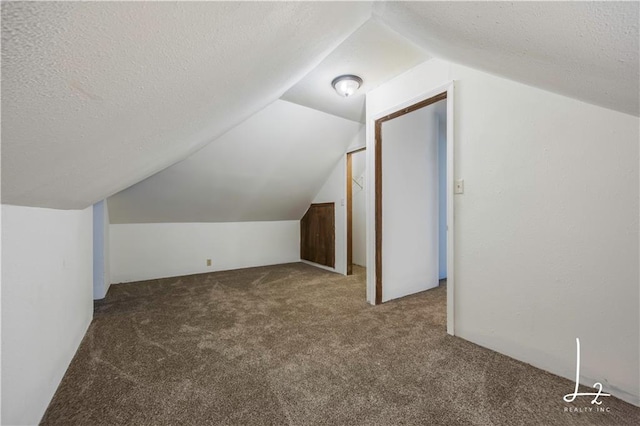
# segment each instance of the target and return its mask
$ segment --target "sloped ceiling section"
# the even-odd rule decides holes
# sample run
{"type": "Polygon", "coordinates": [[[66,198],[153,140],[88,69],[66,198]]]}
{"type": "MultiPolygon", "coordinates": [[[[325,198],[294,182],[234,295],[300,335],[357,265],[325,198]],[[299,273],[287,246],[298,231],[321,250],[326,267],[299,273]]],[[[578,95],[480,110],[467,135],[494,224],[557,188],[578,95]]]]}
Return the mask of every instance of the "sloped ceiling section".
{"type": "Polygon", "coordinates": [[[300,219],[338,160],[359,132],[361,124],[282,100],[278,100],[188,158],[141,182],[109,198],[108,203],[111,223],[188,222],[223,222],[289,220],[300,219]]]}
{"type": "Polygon", "coordinates": [[[186,157],[278,98],[371,16],[370,3],[276,2],[2,2],[2,203],[68,209],[84,208],[153,174],[186,157]]]}
{"type": "Polygon", "coordinates": [[[531,85],[611,109],[634,115],[640,115],[639,98],[640,63],[639,56],[639,2],[605,2],[386,2],[374,4],[374,15],[436,57],[469,66],[531,85]]]}
{"type": "MultiPolygon", "coordinates": [[[[334,101],[326,102],[313,84],[300,92],[288,91],[300,81],[300,88],[315,78],[313,71],[326,57],[328,65],[340,66],[328,56],[360,27],[364,36],[355,46],[371,48],[370,44],[383,43],[370,30],[376,25],[404,43],[399,34],[421,48],[431,56],[446,59],[612,109],[638,115],[639,69],[638,2],[374,2],[285,2],[2,2],[2,203],[68,209],[86,207],[184,159],[281,97],[337,114],[355,119],[334,101]]],[[[163,181],[172,189],[170,175],[179,180],[189,172],[178,166],[149,181],[163,181]]],[[[278,217],[263,208],[261,220],[278,217]]],[[[141,220],[141,215],[133,214],[120,220],[141,220]]],[[[241,201],[229,190],[229,200],[241,201]]],[[[337,59],[350,60],[338,50],[337,59]]],[[[159,199],[174,200],[168,195],[158,194],[159,199]]],[[[221,218],[230,218],[230,213],[218,212],[221,218]]],[[[154,213],[149,220],[157,221],[159,213],[154,213]]]]}

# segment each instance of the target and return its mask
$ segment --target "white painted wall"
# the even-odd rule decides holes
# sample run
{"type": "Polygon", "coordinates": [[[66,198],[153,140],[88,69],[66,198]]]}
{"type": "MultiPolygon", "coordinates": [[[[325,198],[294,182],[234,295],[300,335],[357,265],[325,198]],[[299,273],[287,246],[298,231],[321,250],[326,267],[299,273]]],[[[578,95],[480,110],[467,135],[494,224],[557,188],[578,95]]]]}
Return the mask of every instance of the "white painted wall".
{"type": "Polygon", "coordinates": [[[127,282],[209,272],[300,261],[299,250],[299,221],[279,221],[272,222],[204,223],[119,224],[110,226],[111,278],[113,283],[127,282]],[[212,266],[206,266],[206,259],[212,259],[212,266]]]}
{"type": "MultiPolygon", "coordinates": [[[[570,379],[575,375],[575,338],[580,336],[582,347],[581,370],[583,383],[602,382],[606,391],[640,406],[639,335],[638,156],[639,118],[609,110],[440,60],[431,60],[367,94],[367,113],[370,117],[455,79],[455,178],[465,178],[465,194],[455,197],[455,335],[570,379]]],[[[373,228],[368,225],[368,261],[373,262],[373,228]]],[[[368,148],[369,179],[373,183],[372,168],[375,152],[368,148]]],[[[374,268],[368,268],[368,289],[374,281],[374,268]]],[[[371,184],[367,211],[373,215],[371,184]]],[[[372,135],[368,130],[367,145],[373,147],[372,135]]]]}
{"type": "MultiPolygon", "coordinates": [[[[446,182],[447,170],[447,148],[446,131],[447,127],[446,120],[446,108],[442,108],[445,110],[438,114],[438,193],[439,225],[439,279],[445,279],[447,275],[447,202],[446,192],[447,188],[446,182]]],[[[439,101],[445,106],[447,101],[439,101]]]]}
{"type": "Polygon", "coordinates": [[[439,262],[438,156],[438,120],[434,104],[382,123],[382,168],[383,172],[382,187],[383,194],[382,203],[382,273],[383,289],[382,300],[386,301],[429,289],[438,286],[439,262]]]}
{"type": "Polygon", "coordinates": [[[338,273],[346,275],[346,198],[346,152],[366,146],[366,131],[364,126],[361,126],[357,134],[353,137],[349,146],[343,153],[327,177],[324,183],[311,203],[326,203],[333,202],[335,207],[335,268],[326,267],[321,265],[322,268],[332,270],[338,273]]]}
{"type": "Polygon", "coordinates": [[[107,201],[103,200],[93,206],[93,295],[94,299],[103,299],[106,295],[111,284],[110,277],[110,263],[109,240],[109,217],[107,205],[107,201]]]}
{"type": "Polygon", "coordinates": [[[10,425],[37,424],[44,413],[83,337],[92,318],[92,209],[63,211],[59,210],[2,205],[2,424],[10,425]]]}
{"type": "Polygon", "coordinates": [[[343,155],[338,161],[322,187],[311,203],[324,203],[333,202],[335,207],[335,268],[328,268],[338,273],[346,275],[346,155],[343,155]]]}
{"type": "Polygon", "coordinates": [[[360,148],[366,147],[366,126],[362,126],[357,134],[352,140],[348,148],[347,147],[347,152],[350,152],[360,148]]]}
{"type": "Polygon", "coordinates": [[[352,155],[352,176],[359,184],[352,183],[352,261],[354,264],[366,267],[366,154],[363,150],[352,155]]]}

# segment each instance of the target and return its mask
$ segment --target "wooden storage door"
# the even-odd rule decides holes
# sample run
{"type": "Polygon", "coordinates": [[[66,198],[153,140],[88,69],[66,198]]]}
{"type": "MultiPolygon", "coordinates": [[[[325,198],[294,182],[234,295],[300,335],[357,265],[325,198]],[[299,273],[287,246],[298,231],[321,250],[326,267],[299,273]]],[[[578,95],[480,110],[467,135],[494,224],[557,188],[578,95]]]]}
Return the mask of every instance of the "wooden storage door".
{"type": "Polygon", "coordinates": [[[335,266],[335,208],[334,203],[324,203],[320,204],[312,204],[301,220],[301,227],[300,231],[301,241],[300,255],[302,259],[334,268],[335,266]]]}

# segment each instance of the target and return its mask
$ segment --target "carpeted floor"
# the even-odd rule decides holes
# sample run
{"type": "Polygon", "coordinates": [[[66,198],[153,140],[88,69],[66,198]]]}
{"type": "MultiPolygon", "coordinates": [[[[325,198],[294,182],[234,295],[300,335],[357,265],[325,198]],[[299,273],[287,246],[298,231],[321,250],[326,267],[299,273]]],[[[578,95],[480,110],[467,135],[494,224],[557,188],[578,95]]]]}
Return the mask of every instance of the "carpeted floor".
{"type": "Polygon", "coordinates": [[[573,391],[573,383],[455,337],[446,335],[445,286],[375,307],[366,304],[364,270],[357,267],[354,276],[345,277],[299,263],[157,280],[112,286],[106,299],[96,304],[95,318],[42,421],[48,425],[483,425],[640,425],[640,409],[612,397],[603,399],[604,413],[565,413],[565,407],[593,407],[585,397],[582,403],[566,404],[561,397],[573,391]]]}

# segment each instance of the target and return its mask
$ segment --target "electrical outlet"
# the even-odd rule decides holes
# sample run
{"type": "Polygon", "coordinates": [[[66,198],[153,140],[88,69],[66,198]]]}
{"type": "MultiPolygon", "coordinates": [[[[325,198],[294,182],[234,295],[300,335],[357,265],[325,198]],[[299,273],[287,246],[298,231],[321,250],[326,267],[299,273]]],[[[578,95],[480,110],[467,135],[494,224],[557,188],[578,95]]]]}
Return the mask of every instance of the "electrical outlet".
{"type": "Polygon", "coordinates": [[[212,264],[212,260],[211,259],[207,259],[206,261],[206,265],[209,266],[213,265],[212,264]]]}

